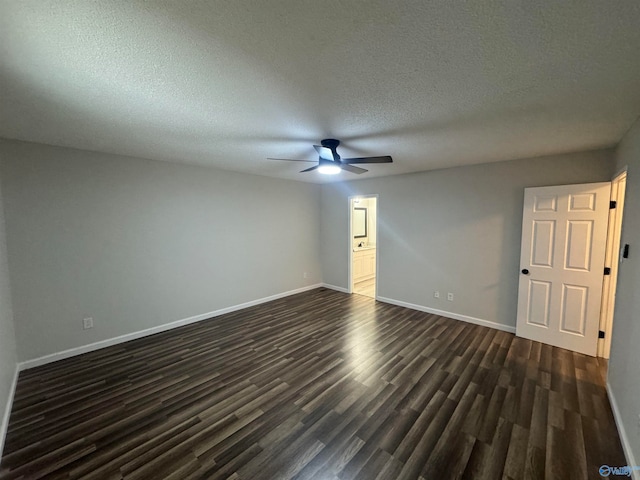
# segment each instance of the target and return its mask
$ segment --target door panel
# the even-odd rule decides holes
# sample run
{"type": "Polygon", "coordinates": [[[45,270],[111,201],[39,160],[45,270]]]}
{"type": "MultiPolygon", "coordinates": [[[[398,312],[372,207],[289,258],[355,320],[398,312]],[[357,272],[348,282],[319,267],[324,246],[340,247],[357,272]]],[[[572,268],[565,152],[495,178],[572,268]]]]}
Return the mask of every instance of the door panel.
{"type": "Polygon", "coordinates": [[[533,237],[532,241],[533,245],[531,263],[532,266],[547,267],[552,267],[553,263],[553,249],[555,241],[555,221],[551,220],[536,220],[533,224],[533,237]]]}
{"type": "Polygon", "coordinates": [[[583,286],[571,285],[563,284],[562,307],[562,316],[560,322],[560,331],[567,333],[572,333],[580,335],[585,335],[586,321],[586,301],[588,292],[588,288],[583,286]]]}
{"type": "Polygon", "coordinates": [[[593,192],[588,194],[582,194],[570,195],[569,210],[570,212],[585,211],[595,211],[595,202],[596,196],[593,192]]]}
{"type": "Polygon", "coordinates": [[[592,254],[593,221],[589,220],[570,221],[567,222],[567,235],[565,259],[565,269],[580,270],[586,272],[590,272],[590,262],[592,254]]]}
{"type": "Polygon", "coordinates": [[[553,212],[557,211],[557,195],[535,195],[534,199],[534,212],[553,212]]]}
{"type": "Polygon", "coordinates": [[[529,306],[527,323],[547,327],[549,322],[551,283],[543,281],[531,280],[529,286],[529,306]]]}
{"type": "Polygon", "coordinates": [[[604,264],[606,233],[610,193],[610,182],[604,183],[531,188],[525,188],[519,292],[516,335],[594,356],[596,352],[604,264]]]}

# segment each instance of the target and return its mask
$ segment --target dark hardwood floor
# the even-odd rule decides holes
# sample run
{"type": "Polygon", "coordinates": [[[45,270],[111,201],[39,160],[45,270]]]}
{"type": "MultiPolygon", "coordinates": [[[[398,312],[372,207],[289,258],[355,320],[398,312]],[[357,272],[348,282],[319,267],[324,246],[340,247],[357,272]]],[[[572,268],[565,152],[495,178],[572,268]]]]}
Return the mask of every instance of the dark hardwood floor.
{"type": "Polygon", "coordinates": [[[20,373],[1,469],[0,478],[184,479],[207,478],[258,479],[519,479],[524,478],[599,479],[599,465],[626,465],[604,386],[603,361],[516,337],[507,333],[377,302],[367,297],[318,289],[20,373]]]}

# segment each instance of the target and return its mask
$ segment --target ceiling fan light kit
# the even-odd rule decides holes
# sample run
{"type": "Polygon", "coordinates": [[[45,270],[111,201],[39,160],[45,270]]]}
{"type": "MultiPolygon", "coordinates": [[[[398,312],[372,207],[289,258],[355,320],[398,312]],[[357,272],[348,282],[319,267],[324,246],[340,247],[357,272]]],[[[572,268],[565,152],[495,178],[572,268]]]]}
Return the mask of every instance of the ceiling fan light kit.
{"type": "MultiPolygon", "coordinates": [[[[318,164],[314,166],[301,171],[301,173],[317,170],[319,173],[332,175],[340,173],[343,170],[357,174],[361,174],[367,172],[368,170],[358,167],[353,166],[352,164],[390,163],[394,162],[390,156],[365,157],[355,158],[341,158],[337,151],[340,141],[336,139],[325,139],[321,141],[321,145],[313,145],[319,156],[318,164]]],[[[269,160],[274,160],[297,161],[308,162],[308,160],[282,159],[274,158],[269,158],[269,160]]]]}
{"type": "Polygon", "coordinates": [[[322,174],[332,175],[337,174],[341,172],[340,166],[335,164],[331,161],[320,159],[318,168],[318,172],[322,174]]]}

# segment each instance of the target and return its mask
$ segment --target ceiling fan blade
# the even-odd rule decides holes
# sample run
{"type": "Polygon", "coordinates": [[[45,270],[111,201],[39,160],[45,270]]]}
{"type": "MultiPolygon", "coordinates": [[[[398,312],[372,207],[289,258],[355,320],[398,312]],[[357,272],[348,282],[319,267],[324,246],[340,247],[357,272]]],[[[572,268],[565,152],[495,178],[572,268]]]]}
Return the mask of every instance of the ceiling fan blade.
{"type": "Polygon", "coordinates": [[[346,171],[357,174],[361,174],[367,172],[368,170],[358,167],[352,166],[347,164],[343,164],[342,163],[341,168],[346,171]]]}
{"type": "Polygon", "coordinates": [[[329,160],[334,161],[335,159],[333,153],[331,149],[323,146],[315,145],[314,146],[315,150],[317,151],[320,157],[326,160],[329,160]]]}
{"type": "Polygon", "coordinates": [[[393,161],[391,156],[378,156],[374,157],[369,157],[349,158],[344,158],[340,160],[344,164],[362,164],[385,163],[392,163],[393,161]]]}
{"type": "Polygon", "coordinates": [[[315,165],[315,166],[309,168],[301,171],[299,172],[302,173],[312,171],[317,169],[318,167],[319,169],[319,165],[315,165]]]}
{"type": "Polygon", "coordinates": [[[316,160],[310,160],[296,159],[276,158],[267,158],[267,160],[289,161],[300,162],[308,162],[315,163],[318,161],[316,160]]]}

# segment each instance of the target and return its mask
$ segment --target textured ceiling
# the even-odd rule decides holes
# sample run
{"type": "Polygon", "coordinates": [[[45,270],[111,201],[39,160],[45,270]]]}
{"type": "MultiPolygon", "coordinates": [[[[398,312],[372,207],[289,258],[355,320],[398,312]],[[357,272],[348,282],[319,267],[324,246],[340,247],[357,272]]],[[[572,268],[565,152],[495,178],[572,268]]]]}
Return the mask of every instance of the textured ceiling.
{"type": "Polygon", "coordinates": [[[0,0],[0,137],[176,162],[192,163],[303,181],[320,182],[329,179],[317,173],[296,173],[309,164],[269,161],[265,157],[317,158],[311,145],[328,136],[342,139],[342,156],[393,155],[394,164],[368,166],[370,172],[360,176],[342,172],[337,179],[366,178],[446,167],[607,147],[616,144],[640,113],[640,3],[636,0],[514,1],[394,1],[284,0],[273,2],[243,1],[123,1],[0,0]]]}

